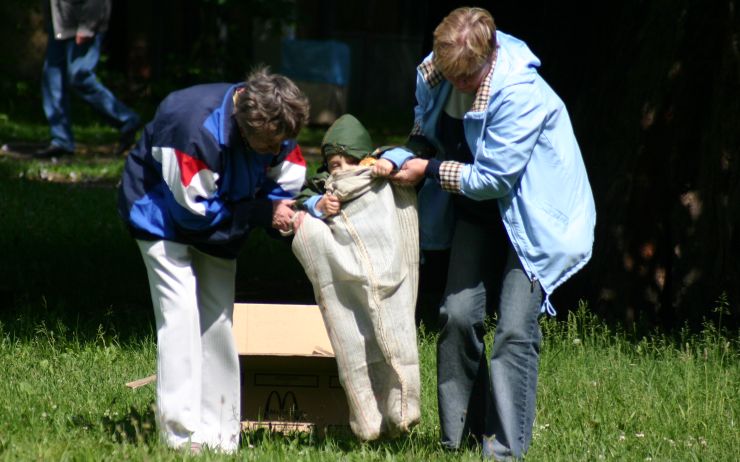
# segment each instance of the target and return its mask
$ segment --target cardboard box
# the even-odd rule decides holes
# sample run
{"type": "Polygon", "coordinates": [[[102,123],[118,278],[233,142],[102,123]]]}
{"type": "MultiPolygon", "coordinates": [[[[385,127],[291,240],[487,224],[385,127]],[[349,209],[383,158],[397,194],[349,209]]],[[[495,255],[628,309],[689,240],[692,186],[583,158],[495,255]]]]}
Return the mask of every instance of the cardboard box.
{"type": "Polygon", "coordinates": [[[349,413],[344,391],[339,383],[336,360],[318,306],[312,305],[238,304],[234,308],[233,330],[240,359],[242,391],[242,426],[246,429],[267,428],[280,431],[323,431],[332,428],[348,427],[349,413]]]}

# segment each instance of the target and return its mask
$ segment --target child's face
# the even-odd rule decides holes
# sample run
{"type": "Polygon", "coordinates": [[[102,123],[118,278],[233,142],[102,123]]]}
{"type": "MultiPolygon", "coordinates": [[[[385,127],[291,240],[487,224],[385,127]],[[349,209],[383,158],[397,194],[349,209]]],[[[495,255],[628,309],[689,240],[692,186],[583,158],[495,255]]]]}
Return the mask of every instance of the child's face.
{"type": "Polygon", "coordinates": [[[356,158],[339,154],[331,155],[327,160],[327,165],[329,173],[332,174],[345,170],[353,166],[357,166],[359,162],[356,158]]]}

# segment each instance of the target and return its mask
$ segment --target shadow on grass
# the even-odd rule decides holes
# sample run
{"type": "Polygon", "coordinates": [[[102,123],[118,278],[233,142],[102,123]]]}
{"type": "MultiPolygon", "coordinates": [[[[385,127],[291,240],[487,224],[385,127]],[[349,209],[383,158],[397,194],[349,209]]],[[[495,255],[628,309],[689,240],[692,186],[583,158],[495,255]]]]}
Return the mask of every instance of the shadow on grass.
{"type": "Polygon", "coordinates": [[[354,453],[363,448],[369,452],[386,454],[408,454],[412,448],[424,448],[425,453],[431,448],[441,448],[436,435],[431,435],[418,433],[415,429],[408,433],[393,439],[382,438],[376,441],[364,442],[356,438],[348,427],[333,427],[323,432],[288,432],[284,433],[261,429],[242,433],[242,446],[258,448],[263,447],[267,452],[272,447],[288,447],[293,445],[308,446],[320,451],[348,454],[354,453]]]}
{"type": "MultiPolygon", "coordinates": [[[[37,325],[64,326],[81,341],[96,340],[101,330],[116,336],[121,343],[137,342],[151,335],[154,322],[146,271],[137,247],[117,213],[117,190],[113,184],[63,183],[30,179],[18,174],[29,165],[28,161],[0,158],[0,272],[0,320],[4,331],[17,338],[34,338],[37,325]]],[[[312,287],[300,265],[293,255],[288,240],[272,238],[259,229],[252,232],[238,258],[236,285],[236,302],[315,304],[312,287]]],[[[435,326],[438,294],[420,296],[420,318],[428,326],[435,326]]],[[[425,285],[426,277],[422,277],[422,289],[444,287],[435,280],[425,285]]],[[[64,160],[83,165],[85,161],[76,157],[64,160]]],[[[439,268],[434,274],[446,274],[439,268]]]]}
{"type": "MultiPolygon", "coordinates": [[[[80,340],[94,340],[102,328],[123,343],[140,340],[150,335],[154,322],[146,271],[134,239],[129,234],[117,212],[117,189],[112,185],[97,185],[43,181],[31,181],[17,175],[18,164],[23,162],[0,159],[0,293],[0,321],[4,331],[17,338],[33,338],[37,325],[44,323],[48,326],[63,325],[80,340]]],[[[292,254],[289,243],[274,240],[258,229],[251,235],[238,259],[237,287],[237,302],[291,303],[313,303],[313,293],[301,267],[292,254]]]]}
{"type": "Polygon", "coordinates": [[[106,433],[110,434],[115,442],[122,443],[154,445],[158,443],[158,434],[156,426],[156,419],[154,409],[154,402],[141,409],[132,406],[125,415],[118,418],[107,415],[102,416],[99,421],[78,415],[72,417],[70,425],[82,428],[95,428],[99,426],[106,433]]]}
{"type": "Polygon", "coordinates": [[[134,444],[155,444],[158,440],[158,434],[156,426],[156,419],[154,409],[154,403],[146,407],[144,411],[131,407],[126,415],[118,419],[113,419],[105,415],[101,422],[102,426],[120,443],[126,442],[134,444]]]}
{"type": "MultiPolygon", "coordinates": [[[[280,447],[284,448],[294,446],[311,447],[319,451],[350,454],[363,447],[370,452],[388,454],[407,454],[411,448],[438,448],[439,444],[435,436],[412,432],[394,439],[385,439],[369,442],[363,442],[357,439],[348,428],[337,427],[320,434],[313,432],[294,432],[284,433],[261,429],[241,433],[241,448],[262,448],[269,453],[271,447],[280,447]]],[[[153,402],[148,405],[139,407],[131,406],[126,414],[120,417],[104,415],[98,419],[77,415],[72,417],[69,425],[80,428],[101,428],[103,432],[110,435],[112,440],[120,444],[126,443],[131,444],[153,446],[159,444],[159,433],[156,422],[155,403],[153,402]]]]}

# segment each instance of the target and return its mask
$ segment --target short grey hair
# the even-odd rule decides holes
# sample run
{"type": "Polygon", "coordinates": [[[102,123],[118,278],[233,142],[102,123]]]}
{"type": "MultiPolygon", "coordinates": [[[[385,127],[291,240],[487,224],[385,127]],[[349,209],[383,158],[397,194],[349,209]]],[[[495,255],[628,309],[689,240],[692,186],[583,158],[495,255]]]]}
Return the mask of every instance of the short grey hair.
{"type": "Polygon", "coordinates": [[[239,124],[248,134],[263,138],[295,138],[308,120],[309,112],[309,104],[308,99],[295,83],[285,76],[270,73],[269,68],[265,66],[261,66],[250,72],[246,79],[244,91],[239,94],[234,109],[234,116],[239,124]]]}

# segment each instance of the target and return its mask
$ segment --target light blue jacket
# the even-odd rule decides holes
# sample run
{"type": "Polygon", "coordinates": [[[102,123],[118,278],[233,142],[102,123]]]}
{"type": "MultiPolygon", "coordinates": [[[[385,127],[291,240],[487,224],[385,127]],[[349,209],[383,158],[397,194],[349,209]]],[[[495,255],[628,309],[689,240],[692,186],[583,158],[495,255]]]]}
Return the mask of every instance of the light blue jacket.
{"type": "MultiPolygon", "coordinates": [[[[504,224],[514,248],[530,279],[539,281],[546,295],[543,310],[555,314],[548,297],[554,290],[584,266],[591,257],[596,216],[594,202],[586,171],[567,111],[562,101],[535,70],[541,64],[523,41],[497,31],[497,56],[493,70],[487,77],[489,85],[482,84],[471,109],[463,116],[464,132],[475,163],[462,165],[457,192],[475,200],[497,199],[504,224]]],[[[452,87],[433,66],[431,54],[420,64],[417,80],[414,133],[423,135],[438,149],[438,159],[445,160],[436,132],[440,112],[452,87]]],[[[451,242],[454,212],[451,208],[450,193],[442,190],[438,182],[428,179],[420,192],[420,216],[422,247],[429,249],[447,248],[451,242]]]]}

